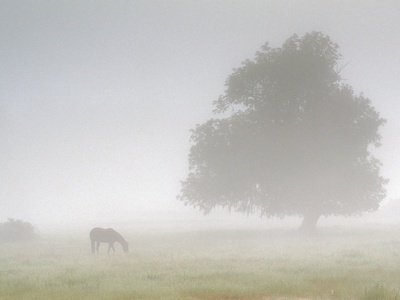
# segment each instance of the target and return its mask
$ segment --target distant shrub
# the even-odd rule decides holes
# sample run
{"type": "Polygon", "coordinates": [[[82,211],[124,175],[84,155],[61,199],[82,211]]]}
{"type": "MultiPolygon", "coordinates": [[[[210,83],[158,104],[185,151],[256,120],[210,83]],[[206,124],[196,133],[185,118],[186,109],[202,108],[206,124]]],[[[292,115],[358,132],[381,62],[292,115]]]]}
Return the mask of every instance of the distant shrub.
{"type": "Polygon", "coordinates": [[[22,221],[20,220],[8,219],[8,221],[0,224],[0,242],[5,242],[24,241],[34,239],[36,236],[35,227],[31,223],[22,221]]]}

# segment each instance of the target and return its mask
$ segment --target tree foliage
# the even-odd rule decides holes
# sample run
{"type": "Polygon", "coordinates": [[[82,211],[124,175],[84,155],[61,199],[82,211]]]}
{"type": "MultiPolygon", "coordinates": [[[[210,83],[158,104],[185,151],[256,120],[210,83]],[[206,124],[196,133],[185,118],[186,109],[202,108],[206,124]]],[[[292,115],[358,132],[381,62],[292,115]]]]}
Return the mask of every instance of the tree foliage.
{"type": "Polygon", "coordinates": [[[297,215],[317,219],[322,215],[349,215],[377,209],[380,201],[385,197],[385,179],[380,176],[380,161],[371,154],[371,147],[379,147],[381,138],[378,130],[385,122],[371,104],[370,100],[361,94],[355,94],[350,86],[343,84],[338,69],[340,57],[339,48],[329,37],[314,31],[301,38],[295,35],[288,39],[281,48],[272,48],[266,43],[252,60],[247,60],[226,79],[226,92],[213,103],[215,117],[200,125],[192,130],[189,160],[189,174],[182,183],[181,194],[177,197],[186,204],[194,206],[207,213],[217,206],[248,213],[259,211],[262,215],[273,216],[297,215]]]}

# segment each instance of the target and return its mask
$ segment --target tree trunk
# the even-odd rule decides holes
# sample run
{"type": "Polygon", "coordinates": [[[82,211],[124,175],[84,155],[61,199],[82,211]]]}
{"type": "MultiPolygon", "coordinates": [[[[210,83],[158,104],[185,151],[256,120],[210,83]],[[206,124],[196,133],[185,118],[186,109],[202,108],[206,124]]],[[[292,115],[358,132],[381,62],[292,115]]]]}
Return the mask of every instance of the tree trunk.
{"type": "Polygon", "coordinates": [[[301,232],[308,233],[315,233],[316,231],[316,225],[321,215],[318,213],[307,213],[309,214],[305,214],[301,225],[299,229],[301,232]]]}

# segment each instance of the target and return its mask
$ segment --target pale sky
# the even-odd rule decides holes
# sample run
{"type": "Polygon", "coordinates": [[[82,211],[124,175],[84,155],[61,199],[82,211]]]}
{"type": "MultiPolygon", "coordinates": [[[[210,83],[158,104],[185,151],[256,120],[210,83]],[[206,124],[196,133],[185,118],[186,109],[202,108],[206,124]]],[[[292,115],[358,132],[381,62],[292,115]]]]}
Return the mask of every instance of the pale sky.
{"type": "Polygon", "coordinates": [[[310,31],[321,31],[339,45],[345,67],[341,74],[356,92],[363,92],[388,122],[382,130],[383,146],[375,153],[383,163],[382,174],[391,180],[387,187],[389,199],[400,197],[400,60],[399,56],[400,44],[400,1],[287,1],[283,0],[271,1],[184,1],[69,1],[12,1],[0,0],[0,178],[2,183],[0,222],[10,217],[39,223],[43,221],[72,223],[81,220],[100,220],[108,223],[117,219],[130,220],[145,214],[185,213],[189,210],[175,198],[187,173],[190,129],[212,117],[212,103],[224,90],[225,78],[247,58],[251,58],[267,40],[274,47],[280,47],[285,40],[295,33],[301,36],[310,31]]]}

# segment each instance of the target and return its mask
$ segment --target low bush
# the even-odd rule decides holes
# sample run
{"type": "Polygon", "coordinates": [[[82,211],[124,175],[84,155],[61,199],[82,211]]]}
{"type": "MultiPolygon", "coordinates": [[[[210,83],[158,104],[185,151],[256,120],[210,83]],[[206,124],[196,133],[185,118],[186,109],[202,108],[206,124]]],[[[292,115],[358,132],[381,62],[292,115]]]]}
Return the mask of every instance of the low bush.
{"type": "Polygon", "coordinates": [[[5,242],[24,241],[34,239],[36,236],[35,227],[31,223],[22,221],[20,220],[8,219],[8,221],[0,224],[0,242],[5,242]]]}

